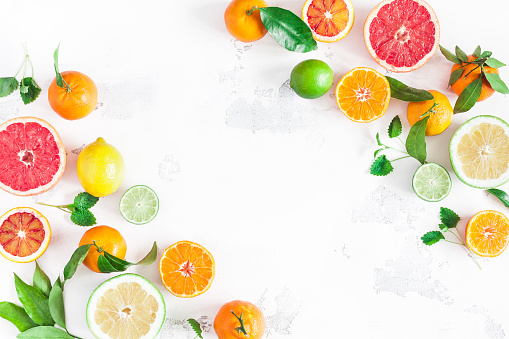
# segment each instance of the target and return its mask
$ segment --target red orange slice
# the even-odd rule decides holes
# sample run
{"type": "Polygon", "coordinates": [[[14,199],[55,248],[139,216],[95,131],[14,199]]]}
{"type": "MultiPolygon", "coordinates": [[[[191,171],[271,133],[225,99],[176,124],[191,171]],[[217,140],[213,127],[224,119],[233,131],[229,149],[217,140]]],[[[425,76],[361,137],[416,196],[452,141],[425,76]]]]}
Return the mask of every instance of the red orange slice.
{"type": "Polygon", "coordinates": [[[345,37],[350,31],[354,22],[354,11],[352,3],[348,0],[307,0],[303,6],[302,15],[302,19],[308,24],[312,31],[313,36],[315,40],[328,43],[335,42],[345,37]]]}

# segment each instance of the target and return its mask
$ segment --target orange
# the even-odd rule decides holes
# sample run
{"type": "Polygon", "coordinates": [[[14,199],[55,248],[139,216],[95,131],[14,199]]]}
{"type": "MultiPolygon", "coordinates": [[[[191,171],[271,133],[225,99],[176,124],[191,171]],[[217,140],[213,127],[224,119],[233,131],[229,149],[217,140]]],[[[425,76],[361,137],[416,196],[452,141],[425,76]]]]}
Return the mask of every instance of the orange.
{"type": "MultiPolygon", "coordinates": [[[[125,258],[127,247],[125,240],[121,234],[115,229],[111,227],[102,225],[91,228],[84,233],[79,243],[79,247],[86,244],[92,244],[94,243],[105,251],[121,259],[125,258]]],[[[95,272],[101,273],[98,267],[97,263],[100,253],[96,246],[92,245],[88,253],[83,262],[83,264],[91,270],[95,272]]]]}
{"type": "Polygon", "coordinates": [[[218,312],[214,321],[214,329],[219,339],[234,339],[238,338],[257,339],[261,339],[265,331],[265,319],[260,309],[255,305],[246,301],[234,300],[223,305],[218,312]]]}
{"type": "Polygon", "coordinates": [[[387,110],[391,95],[389,83],[385,76],[374,70],[369,68],[359,67],[352,70],[345,75],[339,82],[336,89],[336,97],[337,105],[346,116],[353,121],[366,123],[379,118],[384,115],[387,110]]]}
{"type": "Polygon", "coordinates": [[[322,0],[307,0],[304,5],[302,11],[302,18],[310,27],[315,40],[329,43],[338,41],[346,36],[350,31],[353,26],[354,20],[354,9],[350,0],[340,0],[336,1],[322,0]]]}
{"type": "MultiPolygon", "coordinates": [[[[463,66],[465,67],[460,78],[454,83],[451,86],[454,92],[459,96],[467,86],[475,80],[480,78],[481,68],[474,64],[461,63],[463,64],[454,64],[451,70],[451,73],[463,66]]],[[[485,77],[483,77],[482,82],[482,87],[481,94],[477,102],[483,101],[488,98],[495,92],[485,77]]],[[[484,66],[484,73],[490,73],[499,74],[498,68],[492,68],[488,66],[484,66]]],[[[468,61],[472,61],[477,58],[469,54],[468,61]]]]}
{"type": "Polygon", "coordinates": [[[420,102],[409,102],[407,109],[407,116],[410,126],[412,126],[418,121],[424,118],[423,115],[429,111],[429,119],[427,123],[425,134],[429,136],[436,135],[441,133],[450,126],[453,114],[453,109],[447,97],[438,91],[431,90],[429,92],[433,95],[434,99],[420,102]]]}
{"type": "Polygon", "coordinates": [[[165,249],[160,260],[159,268],[161,279],[163,284],[169,292],[176,296],[185,298],[194,297],[203,293],[209,289],[215,274],[215,265],[214,260],[210,252],[201,245],[188,241],[180,241],[165,249]]]}
{"type": "Polygon", "coordinates": [[[499,255],[504,251],[508,244],[509,226],[509,221],[507,217],[500,212],[492,210],[486,210],[477,213],[471,218],[467,224],[465,232],[466,244],[473,252],[481,256],[490,257],[494,257],[499,255]]]}
{"type": "Polygon", "coordinates": [[[75,120],[83,118],[91,113],[96,107],[98,99],[98,92],[95,84],[90,77],[82,73],[75,71],[66,71],[61,73],[64,80],[64,88],[57,85],[55,77],[48,90],[48,98],[50,105],[55,112],[63,118],[69,120],[75,120]]]}
{"type": "Polygon", "coordinates": [[[251,42],[256,41],[264,37],[267,31],[261,20],[259,11],[255,9],[252,11],[253,7],[261,8],[262,7],[267,7],[267,3],[263,0],[232,0],[228,6],[224,14],[224,18],[227,30],[235,38],[243,42],[251,42]]]}

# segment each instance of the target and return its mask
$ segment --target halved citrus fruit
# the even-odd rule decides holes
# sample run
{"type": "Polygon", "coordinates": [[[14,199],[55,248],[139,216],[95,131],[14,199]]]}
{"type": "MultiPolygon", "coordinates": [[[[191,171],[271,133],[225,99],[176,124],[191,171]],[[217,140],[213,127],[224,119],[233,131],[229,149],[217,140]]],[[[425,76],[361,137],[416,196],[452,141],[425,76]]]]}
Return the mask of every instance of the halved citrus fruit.
{"type": "Polygon", "coordinates": [[[439,45],[439,25],[437,17],[432,8],[424,0],[384,0],[371,11],[366,20],[364,27],[364,38],[366,47],[373,58],[378,64],[390,71],[397,72],[407,72],[412,71],[422,66],[433,56],[439,45]]]}
{"type": "Polygon", "coordinates": [[[358,67],[345,74],[336,87],[336,97],[337,105],[346,116],[353,121],[366,123],[379,118],[384,115],[387,110],[391,95],[389,82],[386,77],[374,70],[369,68],[358,67]]]}
{"type": "Polygon", "coordinates": [[[51,236],[51,231],[50,226],[47,220],[41,213],[34,209],[27,207],[18,207],[10,210],[0,217],[0,252],[5,258],[14,262],[23,263],[34,261],[44,253],[48,246],[51,236]]]}
{"type": "Polygon", "coordinates": [[[157,336],[165,320],[166,309],[164,300],[159,290],[148,280],[136,274],[126,273],[114,277],[106,281],[97,287],[91,295],[87,304],[86,313],[87,323],[90,330],[95,337],[101,339],[152,339],[157,336]]]}
{"type": "Polygon", "coordinates": [[[318,41],[332,43],[330,42],[335,42],[345,37],[350,31],[354,22],[354,11],[353,6],[350,0],[307,0],[303,7],[302,14],[302,18],[308,25],[311,29],[314,39],[318,41]]]}
{"type": "Polygon", "coordinates": [[[435,163],[425,163],[418,168],[414,174],[412,181],[412,187],[417,196],[422,199],[429,202],[436,202],[442,200],[450,193],[452,185],[450,175],[444,167],[435,163]]]}
{"type": "Polygon", "coordinates": [[[499,186],[509,181],[509,124],[496,116],[480,115],[467,121],[456,131],[451,139],[449,148],[451,164],[456,174],[461,181],[470,186],[483,189],[491,188],[499,186]]]}
{"type": "Polygon", "coordinates": [[[188,241],[180,241],[166,248],[161,256],[159,268],[162,282],[169,292],[176,296],[185,298],[194,297],[203,293],[208,290],[213,280],[215,272],[215,265],[214,260],[210,252],[201,245],[188,241]]]}
{"type": "Polygon", "coordinates": [[[508,244],[509,240],[509,220],[503,213],[492,210],[480,211],[472,217],[467,224],[465,232],[466,244],[473,252],[481,256],[490,257],[494,257],[499,255],[504,251],[508,244]]]}
{"type": "Polygon", "coordinates": [[[0,125],[0,188],[15,195],[28,196],[39,194],[52,188],[62,177],[66,164],[66,153],[62,142],[56,130],[47,122],[41,119],[33,117],[20,117],[6,121],[0,125]]]}

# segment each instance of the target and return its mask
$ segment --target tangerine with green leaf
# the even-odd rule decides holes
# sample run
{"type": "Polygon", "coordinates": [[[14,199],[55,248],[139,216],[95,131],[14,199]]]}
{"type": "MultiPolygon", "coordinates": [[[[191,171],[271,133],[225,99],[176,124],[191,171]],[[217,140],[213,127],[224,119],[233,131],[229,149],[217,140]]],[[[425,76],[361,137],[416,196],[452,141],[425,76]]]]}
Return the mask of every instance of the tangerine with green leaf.
{"type": "MultiPolygon", "coordinates": [[[[452,90],[459,96],[467,86],[477,79],[481,78],[481,66],[474,63],[466,63],[462,62],[461,64],[454,64],[451,70],[451,74],[458,69],[463,67],[463,71],[459,79],[451,85],[452,90]]],[[[495,91],[487,80],[486,77],[482,77],[482,88],[480,96],[477,102],[483,101],[493,95],[495,91]]],[[[493,68],[486,65],[482,66],[482,68],[485,73],[490,73],[499,74],[498,68],[493,68]]],[[[474,56],[469,54],[468,58],[468,62],[472,62],[477,58],[474,56]]]]}
{"type": "Polygon", "coordinates": [[[256,8],[267,7],[267,3],[263,0],[232,0],[226,9],[224,16],[225,24],[228,31],[234,38],[243,42],[251,42],[259,40],[264,37],[267,31],[262,22],[260,17],[260,13],[256,8]]]}
{"type": "Polygon", "coordinates": [[[101,251],[105,251],[114,256],[123,260],[126,254],[127,248],[126,242],[120,232],[109,226],[102,225],[91,228],[84,233],[79,243],[79,246],[88,244],[92,244],[87,255],[84,260],[83,263],[86,267],[95,272],[101,273],[98,267],[98,259],[101,251]]]}
{"type": "Polygon", "coordinates": [[[219,339],[235,339],[239,338],[250,339],[258,339],[262,338],[265,331],[265,321],[262,311],[255,305],[247,301],[235,300],[223,305],[218,312],[214,320],[214,329],[219,339]]]}
{"type": "Polygon", "coordinates": [[[422,120],[425,116],[429,115],[429,119],[426,126],[425,134],[428,136],[436,135],[441,133],[447,129],[451,124],[453,113],[453,109],[447,97],[438,91],[431,90],[427,92],[432,94],[434,99],[418,102],[409,102],[407,109],[407,117],[410,125],[413,126],[417,121],[422,120]]]}

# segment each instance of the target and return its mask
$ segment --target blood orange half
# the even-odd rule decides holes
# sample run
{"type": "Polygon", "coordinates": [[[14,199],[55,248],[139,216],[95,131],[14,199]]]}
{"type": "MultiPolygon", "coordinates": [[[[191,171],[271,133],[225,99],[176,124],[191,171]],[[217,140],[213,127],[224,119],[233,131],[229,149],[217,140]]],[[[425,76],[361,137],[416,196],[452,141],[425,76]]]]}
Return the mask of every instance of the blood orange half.
{"type": "Polygon", "coordinates": [[[0,218],[0,253],[7,259],[15,262],[22,263],[30,262],[37,259],[44,253],[48,246],[51,235],[51,230],[48,221],[41,213],[34,209],[27,207],[20,207],[9,210],[0,218]]]}
{"type": "Polygon", "coordinates": [[[350,0],[307,0],[303,7],[302,14],[302,18],[310,27],[315,40],[328,43],[335,42],[345,37],[350,31],[354,22],[354,9],[350,0]]]}
{"type": "Polygon", "coordinates": [[[433,56],[439,45],[439,25],[437,17],[432,8],[425,2],[421,0],[384,0],[371,11],[366,20],[364,27],[364,38],[366,47],[373,58],[378,64],[390,71],[397,72],[407,72],[412,71],[422,66],[433,56]]]}
{"type": "Polygon", "coordinates": [[[60,137],[54,128],[44,120],[33,117],[19,117],[7,121],[0,125],[0,188],[15,195],[28,196],[39,194],[52,188],[60,179],[65,169],[66,163],[66,153],[60,137]]]}

